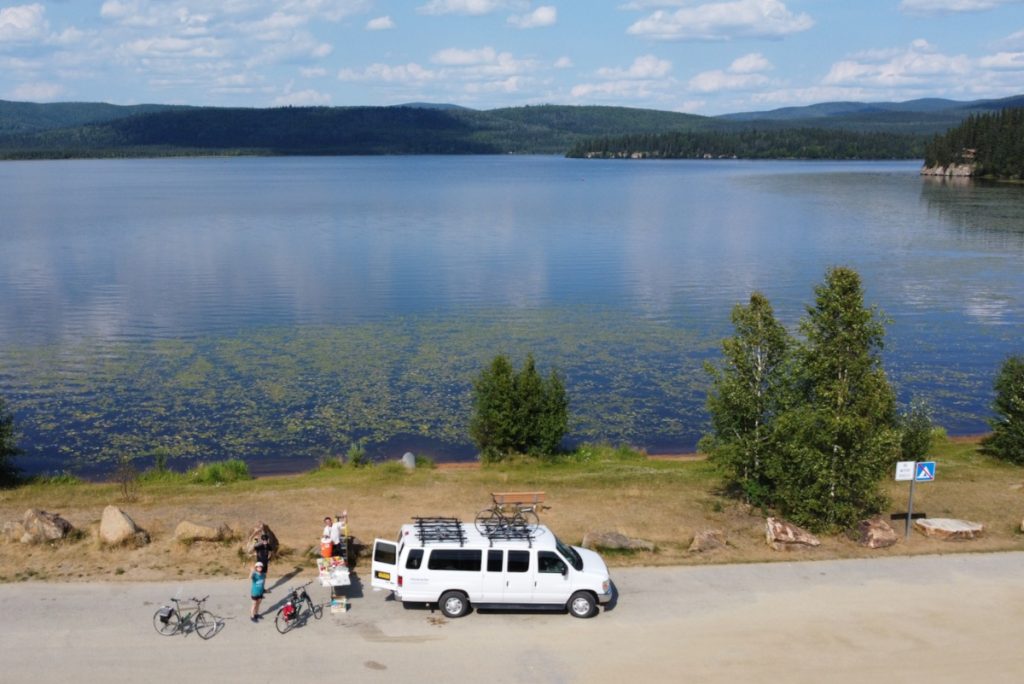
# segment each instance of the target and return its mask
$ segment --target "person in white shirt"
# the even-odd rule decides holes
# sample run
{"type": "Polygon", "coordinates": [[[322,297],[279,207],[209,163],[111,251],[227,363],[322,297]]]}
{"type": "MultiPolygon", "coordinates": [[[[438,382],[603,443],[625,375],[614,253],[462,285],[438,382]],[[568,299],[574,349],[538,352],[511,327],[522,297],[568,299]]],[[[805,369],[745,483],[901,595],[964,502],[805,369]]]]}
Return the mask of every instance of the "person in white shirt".
{"type": "MultiPolygon", "coordinates": [[[[334,524],[330,526],[329,536],[332,546],[332,554],[335,556],[343,556],[343,550],[342,546],[345,533],[345,528],[347,521],[347,511],[344,511],[340,514],[336,515],[334,524]]],[[[325,521],[331,520],[326,517],[325,521]]]]}

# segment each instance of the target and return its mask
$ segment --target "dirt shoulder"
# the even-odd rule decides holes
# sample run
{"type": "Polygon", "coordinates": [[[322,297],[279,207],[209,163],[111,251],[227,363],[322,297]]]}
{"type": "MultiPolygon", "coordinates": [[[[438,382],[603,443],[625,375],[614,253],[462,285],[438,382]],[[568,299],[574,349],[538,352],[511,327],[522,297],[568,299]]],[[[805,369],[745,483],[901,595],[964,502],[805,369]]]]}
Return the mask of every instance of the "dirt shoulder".
{"type": "MultiPolygon", "coordinates": [[[[549,508],[541,519],[568,543],[579,544],[587,531],[611,531],[654,542],[655,552],[605,553],[611,567],[726,564],[794,560],[798,555],[774,551],[764,544],[764,515],[720,494],[718,476],[707,461],[684,457],[560,466],[449,467],[406,472],[398,467],[348,468],[294,476],[267,478],[218,486],[179,483],[143,485],[134,500],[126,502],[116,484],[38,485],[0,492],[0,521],[19,520],[29,507],[61,514],[82,532],[77,540],[45,546],[0,541],[0,581],[145,581],[245,576],[251,560],[241,552],[242,541],[184,543],[173,538],[175,527],[183,520],[214,526],[226,524],[241,535],[258,521],[265,521],[280,538],[285,552],[272,563],[271,575],[312,568],[324,516],[348,509],[351,535],[366,545],[376,537],[393,538],[399,526],[415,515],[445,515],[471,521],[495,491],[544,490],[549,508]],[[94,538],[104,506],[118,505],[152,536],[152,543],[139,548],[103,548],[94,538]],[[728,547],[705,554],[687,550],[695,534],[708,528],[724,531],[728,547]]],[[[987,533],[979,540],[960,543],[936,541],[915,533],[888,549],[869,551],[844,534],[822,536],[820,548],[798,553],[799,559],[871,558],[943,553],[1024,550],[1024,469],[993,462],[977,453],[976,443],[949,442],[937,452],[937,481],[916,487],[914,509],[931,517],[955,517],[985,524],[987,533]]],[[[890,498],[889,512],[905,511],[908,491],[906,483],[886,483],[890,498]]]]}

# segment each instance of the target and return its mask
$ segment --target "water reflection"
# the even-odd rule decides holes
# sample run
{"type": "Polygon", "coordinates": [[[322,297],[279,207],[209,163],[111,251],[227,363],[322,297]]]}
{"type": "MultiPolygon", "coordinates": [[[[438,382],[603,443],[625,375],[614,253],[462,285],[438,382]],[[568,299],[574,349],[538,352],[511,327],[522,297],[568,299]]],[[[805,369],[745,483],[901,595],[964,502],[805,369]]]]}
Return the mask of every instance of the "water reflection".
{"type": "Polygon", "coordinates": [[[372,433],[371,451],[414,441],[460,457],[472,452],[465,437],[466,401],[473,375],[494,353],[534,354],[565,372],[574,400],[574,439],[606,439],[671,451],[692,448],[704,427],[702,362],[729,331],[729,311],[756,289],[767,293],[782,321],[794,330],[827,267],[843,263],[861,271],[869,299],[892,318],[885,361],[904,399],[920,394],[936,403],[938,419],[954,433],[984,430],[995,367],[1018,346],[1024,308],[1024,207],[1018,186],[943,183],[919,177],[914,163],[613,162],[497,157],[186,160],[0,163],[0,240],[0,390],[14,408],[30,459],[91,461],[163,447],[207,459],[240,453],[257,461],[285,451],[308,460],[372,433]]]}

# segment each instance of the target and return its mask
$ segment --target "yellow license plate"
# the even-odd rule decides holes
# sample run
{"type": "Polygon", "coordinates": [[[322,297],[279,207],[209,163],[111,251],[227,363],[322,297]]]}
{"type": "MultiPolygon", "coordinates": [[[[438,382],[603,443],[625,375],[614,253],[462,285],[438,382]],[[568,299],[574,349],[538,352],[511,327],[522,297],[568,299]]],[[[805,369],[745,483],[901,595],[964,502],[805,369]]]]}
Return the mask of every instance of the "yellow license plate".
{"type": "Polygon", "coordinates": [[[387,581],[390,581],[391,577],[390,573],[381,571],[378,571],[376,574],[377,578],[387,581]]]}

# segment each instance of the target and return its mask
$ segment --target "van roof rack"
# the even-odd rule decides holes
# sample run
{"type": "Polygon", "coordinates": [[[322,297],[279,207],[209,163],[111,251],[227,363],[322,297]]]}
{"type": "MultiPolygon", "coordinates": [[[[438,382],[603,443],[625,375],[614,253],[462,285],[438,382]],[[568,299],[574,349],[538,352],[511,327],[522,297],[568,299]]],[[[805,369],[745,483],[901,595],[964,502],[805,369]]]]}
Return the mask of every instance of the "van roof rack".
{"type": "Polygon", "coordinates": [[[483,536],[490,540],[490,545],[493,546],[495,541],[512,540],[526,540],[531,548],[537,529],[535,525],[508,522],[498,525],[493,525],[477,526],[483,536]]]}
{"type": "Polygon", "coordinates": [[[464,546],[467,540],[462,523],[458,518],[450,517],[413,517],[416,533],[422,545],[432,542],[457,542],[464,546]]]}

